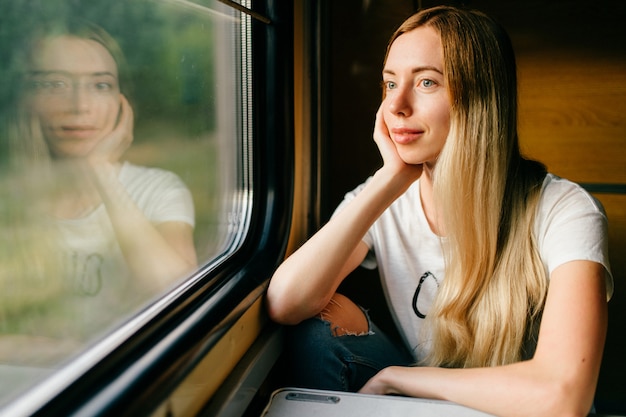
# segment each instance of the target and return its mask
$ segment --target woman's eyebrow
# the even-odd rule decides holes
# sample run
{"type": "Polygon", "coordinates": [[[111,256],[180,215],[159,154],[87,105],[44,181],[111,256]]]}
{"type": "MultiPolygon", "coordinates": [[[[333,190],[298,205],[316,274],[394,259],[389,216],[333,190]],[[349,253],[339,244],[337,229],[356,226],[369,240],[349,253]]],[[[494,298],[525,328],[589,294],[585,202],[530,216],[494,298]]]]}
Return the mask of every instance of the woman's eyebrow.
{"type": "Polygon", "coordinates": [[[109,71],[101,71],[80,73],[76,73],[68,71],[60,70],[33,70],[25,73],[29,76],[34,76],[57,75],[61,75],[69,77],[84,76],[109,76],[114,78],[118,78],[116,74],[109,71]]]}
{"type": "MultiPolygon", "coordinates": [[[[434,66],[420,66],[411,69],[411,73],[414,74],[427,71],[433,71],[443,75],[443,71],[438,68],[434,66]]],[[[389,69],[383,69],[383,74],[396,75],[396,74],[393,70],[389,69]]]]}
{"type": "Polygon", "coordinates": [[[113,73],[109,71],[102,71],[100,72],[96,72],[87,74],[87,75],[96,76],[109,76],[115,78],[117,78],[117,74],[113,73]]]}

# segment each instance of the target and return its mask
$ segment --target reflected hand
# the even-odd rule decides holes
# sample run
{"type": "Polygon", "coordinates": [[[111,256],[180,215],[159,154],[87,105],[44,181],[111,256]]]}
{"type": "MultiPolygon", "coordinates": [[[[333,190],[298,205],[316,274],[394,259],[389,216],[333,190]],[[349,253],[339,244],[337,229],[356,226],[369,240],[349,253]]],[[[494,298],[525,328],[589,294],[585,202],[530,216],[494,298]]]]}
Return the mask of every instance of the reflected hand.
{"type": "Polygon", "coordinates": [[[114,129],[97,144],[87,157],[92,162],[99,162],[116,163],[130,146],[133,140],[133,130],[134,126],[133,119],[133,110],[125,96],[120,95],[121,101],[119,119],[117,124],[114,129]]]}

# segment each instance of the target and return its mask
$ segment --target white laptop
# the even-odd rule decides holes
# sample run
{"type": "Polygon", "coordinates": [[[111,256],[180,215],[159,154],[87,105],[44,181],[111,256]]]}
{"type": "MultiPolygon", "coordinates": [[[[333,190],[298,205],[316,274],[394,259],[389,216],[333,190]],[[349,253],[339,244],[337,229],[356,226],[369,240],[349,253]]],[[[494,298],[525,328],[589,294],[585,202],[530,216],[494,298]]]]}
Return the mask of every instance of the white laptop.
{"type": "Polygon", "coordinates": [[[290,388],[284,388],[274,392],[261,417],[356,417],[405,417],[409,416],[424,417],[486,417],[491,415],[449,402],[393,396],[379,396],[330,391],[290,388]]]}

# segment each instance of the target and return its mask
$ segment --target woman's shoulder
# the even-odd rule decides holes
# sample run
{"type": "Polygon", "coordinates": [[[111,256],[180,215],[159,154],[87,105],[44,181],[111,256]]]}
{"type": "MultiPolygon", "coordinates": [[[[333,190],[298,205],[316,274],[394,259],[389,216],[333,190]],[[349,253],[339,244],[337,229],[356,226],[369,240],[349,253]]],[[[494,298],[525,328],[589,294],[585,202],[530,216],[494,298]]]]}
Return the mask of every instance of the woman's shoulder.
{"type": "Polygon", "coordinates": [[[543,181],[540,205],[544,210],[548,208],[553,208],[557,206],[564,208],[595,211],[605,213],[601,203],[579,184],[570,180],[563,178],[549,172],[543,181]]]}
{"type": "Polygon", "coordinates": [[[119,180],[131,198],[142,212],[153,222],[176,221],[186,222],[194,226],[194,215],[193,198],[189,189],[179,176],[170,171],[159,168],[140,166],[125,162],[120,171],[119,180]]]}
{"type": "Polygon", "coordinates": [[[613,284],[608,256],[608,220],[604,209],[601,203],[579,184],[549,173],[544,180],[535,229],[535,235],[547,270],[551,272],[558,266],[571,260],[590,260],[602,264],[607,272],[607,294],[610,298],[613,291],[613,284]]]}
{"type": "Polygon", "coordinates": [[[137,165],[127,161],[122,163],[120,172],[120,176],[177,176],[173,172],[160,168],[156,167],[137,165]]]}
{"type": "Polygon", "coordinates": [[[136,165],[129,162],[124,162],[122,165],[119,176],[120,182],[121,182],[128,187],[137,186],[145,187],[150,186],[161,188],[186,188],[183,182],[178,175],[173,172],[160,168],[136,165]]]}
{"type": "Polygon", "coordinates": [[[576,232],[580,233],[580,238],[593,234],[599,236],[604,235],[608,222],[605,211],[601,203],[580,185],[572,181],[564,179],[549,173],[545,178],[537,211],[536,233],[538,237],[552,235],[559,236],[564,233],[570,235],[576,232]]]}

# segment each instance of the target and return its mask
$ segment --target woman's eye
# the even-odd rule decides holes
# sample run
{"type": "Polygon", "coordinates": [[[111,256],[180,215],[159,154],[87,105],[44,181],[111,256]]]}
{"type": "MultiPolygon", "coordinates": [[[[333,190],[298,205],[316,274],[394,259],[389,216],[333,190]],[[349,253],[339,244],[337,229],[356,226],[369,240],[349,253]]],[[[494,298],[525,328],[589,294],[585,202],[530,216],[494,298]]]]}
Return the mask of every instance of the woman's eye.
{"type": "Polygon", "coordinates": [[[436,84],[436,82],[432,80],[426,79],[421,81],[421,85],[426,88],[434,87],[436,84]]]}
{"type": "Polygon", "coordinates": [[[68,83],[62,80],[36,80],[31,83],[31,88],[37,91],[53,93],[66,91],[68,87],[68,83]]]}
{"type": "Polygon", "coordinates": [[[103,79],[105,80],[94,80],[90,83],[88,87],[91,91],[101,93],[117,92],[119,87],[116,80],[103,79]]]}
{"type": "Polygon", "coordinates": [[[113,85],[111,83],[105,82],[100,82],[95,84],[95,89],[98,91],[109,91],[113,89],[113,85]]]}
{"type": "Polygon", "coordinates": [[[385,81],[384,84],[385,84],[385,88],[389,90],[396,88],[396,83],[392,81],[385,81]]]}

